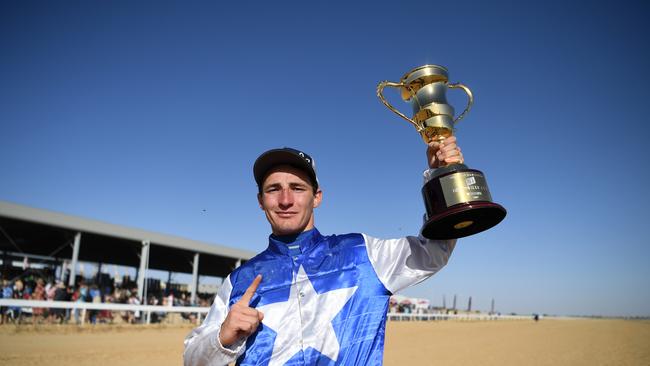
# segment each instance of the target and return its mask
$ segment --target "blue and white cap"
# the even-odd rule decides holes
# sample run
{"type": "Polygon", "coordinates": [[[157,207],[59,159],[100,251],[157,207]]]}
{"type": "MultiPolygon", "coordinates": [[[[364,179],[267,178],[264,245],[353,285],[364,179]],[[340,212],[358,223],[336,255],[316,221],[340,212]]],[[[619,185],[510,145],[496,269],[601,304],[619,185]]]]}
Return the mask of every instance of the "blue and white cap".
{"type": "Polygon", "coordinates": [[[320,186],[316,174],[316,168],[314,159],[306,153],[292,148],[285,147],[276,149],[269,150],[261,154],[255,161],[253,169],[254,177],[257,184],[261,187],[266,176],[273,167],[280,165],[287,165],[292,166],[303,171],[307,174],[313,185],[316,189],[320,186]]]}

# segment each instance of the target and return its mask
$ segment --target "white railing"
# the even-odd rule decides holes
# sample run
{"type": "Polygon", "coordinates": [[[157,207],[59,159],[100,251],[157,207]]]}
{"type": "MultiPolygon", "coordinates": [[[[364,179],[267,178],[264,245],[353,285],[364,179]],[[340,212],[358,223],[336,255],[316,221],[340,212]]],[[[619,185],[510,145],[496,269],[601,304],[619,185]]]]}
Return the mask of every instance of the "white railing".
{"type": "Polygon", "coordinates": [[[441,313],[429,313],[425,314],[409,313],[389,313],[387,314],[389,320],[408,321],[424,321],[447,320],[461,320],[476,321],[499,320],[529,320],[533,318],[532,316],[522,315],[504,315],[494,314],[472,313],[447,314],[441,313]]]}
{"type": "Polygon", "coordinates": [[[145,315],[144,320],[148,325],[151,320],[151,313],[169,312],[188,313],[197,313],[197,324],[200,324],[201,320],[203,314],[207,314],[210,308],[206,307],[176,306],[135,305],[130,304],[110,303],[98,303],[65,301],[49,301],[27,300],[5,299],[0,299],[0,307],[8,307],[29,308],[62,308],[72,310],[82,310],[80,318],[83,324],[87,310],[132,311],[130,312],[141,311],[145,315]]]}
{"type": "MultiPolygon", "coordinates": [[[[208,313],[210,307],[171,306],[137,305],[113,303],[97,303],[65,301],[46,301],[28,300],[0,299],[0,307],[17,307],[22,309],[41,308],[62,308],[72,310],[82,310],[81,317],[82,325],[85,318],[86,310],[132,311],[130,312],[141,311],[145,315],[144,322],[149,324],[151,320],[151,313],[169,312],[188,313],[193,313],[197,314],[197,324],[200,324],[203,315],[208,313]]],[[[393,313],[389,312],[387,315],[389,320],[404,321],[425,321],[448,320],[486,321],[491,320],[527,320],[532,319],[532,316],[520,315],[503,315],[493,314],[471,313],[448,314],[440,313],[419,314],[415,313],[393,313]]]]}

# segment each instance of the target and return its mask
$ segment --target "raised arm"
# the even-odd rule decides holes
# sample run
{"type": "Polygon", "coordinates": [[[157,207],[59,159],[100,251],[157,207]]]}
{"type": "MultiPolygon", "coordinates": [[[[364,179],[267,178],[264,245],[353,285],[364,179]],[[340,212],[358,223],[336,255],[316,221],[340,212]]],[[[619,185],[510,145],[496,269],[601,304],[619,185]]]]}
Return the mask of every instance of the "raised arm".
{"type": "Polygon", "coordinates": [[[397,239],[378,239],[363,234],[370,260],[382,284],[393,294],[407,287],[417,284],[433,275],[446,265],[455,246],[456,240],[429,240],[422,237],[411,236],[397,239]]]}
{"type": "MultiPolygon", "coordinates": [[[[420,236],[412,236],[396,239],[378,239],[364,234],[367,250],[372,264],[379,278],[386,288],[392,293],[421,282],[434,274],[446,265],[455,246],[457,240],[430,240],[420,236]]],[[[427,159],[429,168],[433,170],[445,165],[463,162],[463,157],[455,136],[450,136],[442,142],[433,141],[428,144],[427,151],[427,159]]]]}

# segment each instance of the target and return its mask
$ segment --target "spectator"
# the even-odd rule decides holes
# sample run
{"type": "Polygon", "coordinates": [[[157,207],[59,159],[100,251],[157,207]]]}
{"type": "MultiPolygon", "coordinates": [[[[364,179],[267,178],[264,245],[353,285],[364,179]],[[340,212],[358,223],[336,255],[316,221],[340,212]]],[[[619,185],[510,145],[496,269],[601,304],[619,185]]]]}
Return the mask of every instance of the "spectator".
{"type": "MultiPolygon", "coordinates": [[[[45,291],[44,282],[41,278],[37,278],[36,285],[32,294],[31,297],[32,300],[41,301],[45,301],[45,291]]],[[[35,307],[33,310],[33,323],[41,322],[44,318],[44,308],[35,307]]]]}
{"type": "MultiPolygon", "coordinates": [[[[54,297],[56,290],[56,286],[50,281],[48,281],[45,287],[45,299],[48,301],[54,301],[54,297]]],[[[51,324],[54,321],[53,308],[46,308],[46,312],[45,316],[47,320],[47,322],[51,324]]]]}
{"type": "MultiPolygon", "coordinates": [[[[70,299],[68,292],[63,282],[59,281],[56,284],[53,299],[55,301],[69,301],[70,299]]],[[[62,324],[66,317],[65,309],[61,308],[53,308],[51,311],[53,315],[53,319],[54,321],[58,320],[62,324]]]]}
{"type": "MultiPolygon", "coordinates": [[[[13,299],[24,299],[24,287],[23,283],[19,278],[14,282],[13,289],[13,299]]],[[[17,320],[20,325],[23,316],[21,307],[11,307],[9,311],[10,311],[10,316],[14,322],[17,320]]]]}
{"type": "MultiPolygon", "coordinates": [[[[150,321],[153,323],[157,323],[161,321],[161,320],[164,316],[165,312],[151,312],[151,317],[150,321]]],[[[157,297],[152,295],[149,298],[148,304],[152,306],[156,306],[161,304],[160,303],[157,297]]]]}
{"type": "MultiPolygon", "coordinates": [[[[133,324],[140,320],[140,312],[141,311],[138,310],[134,311],[129,311],[128,314],[128,323],[133,324]]],[[[137,297],[135,292],[134,290],[129,298],[128,303],[132,305],[141,305],[140,301],[137,297]]]]}
{"type": "MultiPolygon", "coordinates": [[[[92,285],[89,291],[88,296],[89,300],[93,303],[101,303],[101,293],[99,289],[96,285],[92,285]]],[[[97,316],[99,312],[98,310],[89,310],[89,315],[90,321],[92,324],[96,324],[97,318],[97,316]]]]}
{"type": "MultiPolygon", "coordinates": [[[[99,321],[105,323],[113,323],[113,312],[107,309],[99,311],[99,321]]],[[[104,302],[107,303],[113,303],[114,299],[112,295],[110,294],[110,289],[106,289],[109,290],[108,294],[104,296],[104,302]]]]}
{"type": "MultiPolygon", "coordinates": [[[[13,297],[13,286],[12,286],[10,281],[6,279],[2,279],[2,298],[5,299],[12,299],[13,297]]],[[[10,308],[6,307],[1,307],[0,310],[1,315],[0,324],[3,324],[8,321],[8,317],[10,313],[10,308]]]]}
{"type": "MultiPolygon", "coordinates": [[[[78,289],[73,293],[72,300],[76,302],[81,303],[86,302],[88,298],[88,289],[87,285],[83,282],[81,282],[78,289]]],[[[78,308],[74,310],[75,323],[80,324],[84,319],[80,319],[81,314],[84,314],[81,309],[78,308]]]]}

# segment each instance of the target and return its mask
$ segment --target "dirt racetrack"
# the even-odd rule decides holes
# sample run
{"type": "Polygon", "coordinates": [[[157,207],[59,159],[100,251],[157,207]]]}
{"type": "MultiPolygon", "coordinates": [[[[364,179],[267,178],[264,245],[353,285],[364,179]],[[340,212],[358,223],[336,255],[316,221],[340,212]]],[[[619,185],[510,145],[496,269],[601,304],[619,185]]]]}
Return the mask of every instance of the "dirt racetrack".
{"type": "MultiPolygon", "coordinates": [[[[467,322],[457,321],[435,322],[388,322],[385,351],[385,365],[632,365],[650,365],[650,321],[602,320],[558,320],[544,319],[537,323],[530,321],[483,321],[467,322]]],[[[112,365],[162,366],[182,364],[182,341],[191,328],[179,326],[87,326],[82,329],[72,326],[44,326],[40,327],[4,325],[0,327],[0,365],[44,365],[48,366],[71,365],[112,365]]]]}

